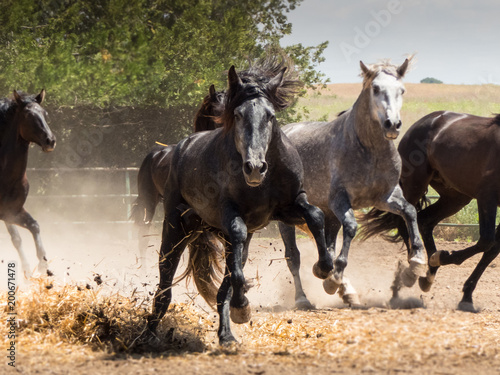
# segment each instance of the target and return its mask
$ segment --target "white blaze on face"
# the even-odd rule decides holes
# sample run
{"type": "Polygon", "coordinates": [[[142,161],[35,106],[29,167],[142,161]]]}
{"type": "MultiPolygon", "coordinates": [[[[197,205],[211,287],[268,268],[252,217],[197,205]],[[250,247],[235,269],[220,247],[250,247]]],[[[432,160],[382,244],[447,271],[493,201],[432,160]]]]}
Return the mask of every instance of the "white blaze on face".
{"type": "Polygon", "coordinates": [[[404,86],[400,79],[390,74],[380,72],[372,83],[373,100],[375,104],[375,109],[380,122],[383,125],[388,119],[392,125],[396,125],[401,121],[400,112],[403,101],[404,86]]]}

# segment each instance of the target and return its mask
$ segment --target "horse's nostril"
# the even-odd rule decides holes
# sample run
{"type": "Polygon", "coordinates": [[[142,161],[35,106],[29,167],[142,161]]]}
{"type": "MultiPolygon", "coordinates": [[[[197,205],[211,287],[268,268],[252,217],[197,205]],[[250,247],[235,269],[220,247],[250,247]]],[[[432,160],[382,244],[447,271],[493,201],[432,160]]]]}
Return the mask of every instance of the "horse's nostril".
{"type": "Polygon", "coordinates": [[[260,171],[261,174],[264,174],[267,170],[268,166],[266,162],[263,162],[263,164],[259,171],[260,171]]]}
{"type": "Polygon", "coordinates": [[[396,125],[396,129],[399,130],[400,130],[400,129],[402,126],[402,121],[399,121],[396,125]]]}
{"type": "Polygon", "coordinates": [[[390,120],[386,120],[384,123],[384,127],[387,129],[390,129],[392,125],[392,122],[390,120]]]}
{"type": "Polygon", "coordinates": [[[251,163],[250,162],[246,162],[243,167],[244,169],[245,174],[250,175],[252,172],[253,168],[251,163]]]}

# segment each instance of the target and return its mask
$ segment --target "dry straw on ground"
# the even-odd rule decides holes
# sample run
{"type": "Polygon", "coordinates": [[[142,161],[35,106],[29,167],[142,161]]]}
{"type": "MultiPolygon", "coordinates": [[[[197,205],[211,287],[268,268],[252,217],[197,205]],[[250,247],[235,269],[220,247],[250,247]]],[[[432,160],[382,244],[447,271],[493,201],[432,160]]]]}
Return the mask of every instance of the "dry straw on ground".
{"type": "MultiPolygon", "coordinates": [[[[328,309],[312,311],[255,312],[250,323],[233,327],[242,345],[220,350],[215,339],[217,325],[215,313],[196,309],[195,305],[173,305],[160,325],[158,346],[148,348],[149,352],[180,353],[201,353],[216,355],[272,356],[279,361],[299,361],[307,358],[320,360],[326,358],[343,367],[368,368],[404,368],[446,360],[458,367],[464,361],[487,360],[500,367],[500,314],[496,312],[472,314],[449,310],[441,311],[421,309],[405,310],[392,310],[384,308],[371,308],[363,310],[341,309],[328,309]]],[[[19,346],[24,353],[40,354],[47,350],[52,355],[69,353],[87,355],[89,349],[99,353],[135,352],[131,345],[143,330],[151,301],[136,296],[106,295],[99,290],[77,285],[55,285],[44,278],[33,282],[31,290],[18,293],[19,346]]],[[[6,312],[4,307],[0,319],[6,321],[6,312]]]]}

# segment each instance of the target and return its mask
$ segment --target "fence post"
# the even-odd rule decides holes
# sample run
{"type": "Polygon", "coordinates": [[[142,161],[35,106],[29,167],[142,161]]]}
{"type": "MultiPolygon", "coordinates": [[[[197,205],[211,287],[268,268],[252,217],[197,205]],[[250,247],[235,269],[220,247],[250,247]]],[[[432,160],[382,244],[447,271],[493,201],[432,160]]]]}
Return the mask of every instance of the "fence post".
{"type": "MultiPolygon", "coordinates": [[[[126,205],[127,209],[127,214],[126,219],[127,221],[130,217],[132,209],[131,196],[130,175],[129,170],[127,167],[125,170],[125,192],[127,196],[127,201],[126,205]]],[[[129,224],[128,237],[129,241],[132,240],[132,228],[129,224]]]]}

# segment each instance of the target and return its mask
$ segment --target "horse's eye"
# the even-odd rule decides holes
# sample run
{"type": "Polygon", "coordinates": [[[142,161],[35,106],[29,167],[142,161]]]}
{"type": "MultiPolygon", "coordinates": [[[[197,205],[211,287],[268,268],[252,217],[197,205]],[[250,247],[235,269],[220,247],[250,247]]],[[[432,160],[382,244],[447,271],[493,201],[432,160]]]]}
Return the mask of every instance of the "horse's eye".
{"type": "Polygon", "coordinates": [[[268,120],[268,122],[274,122],[275,120],[275,115],[271,114],[270,113],[268,120]]]}
{"type": "Polygon", "coordinates": [[[401,90],[401,95],[405,94],[406,91],[403,87],[401,90]]]}
{"type": "Polygon", "coordinates": [[[376,96],[377,95],[380,93],[380,88],[379,86],[375,86],[374,84],[373,88],[373,92],[376,96]]]}

